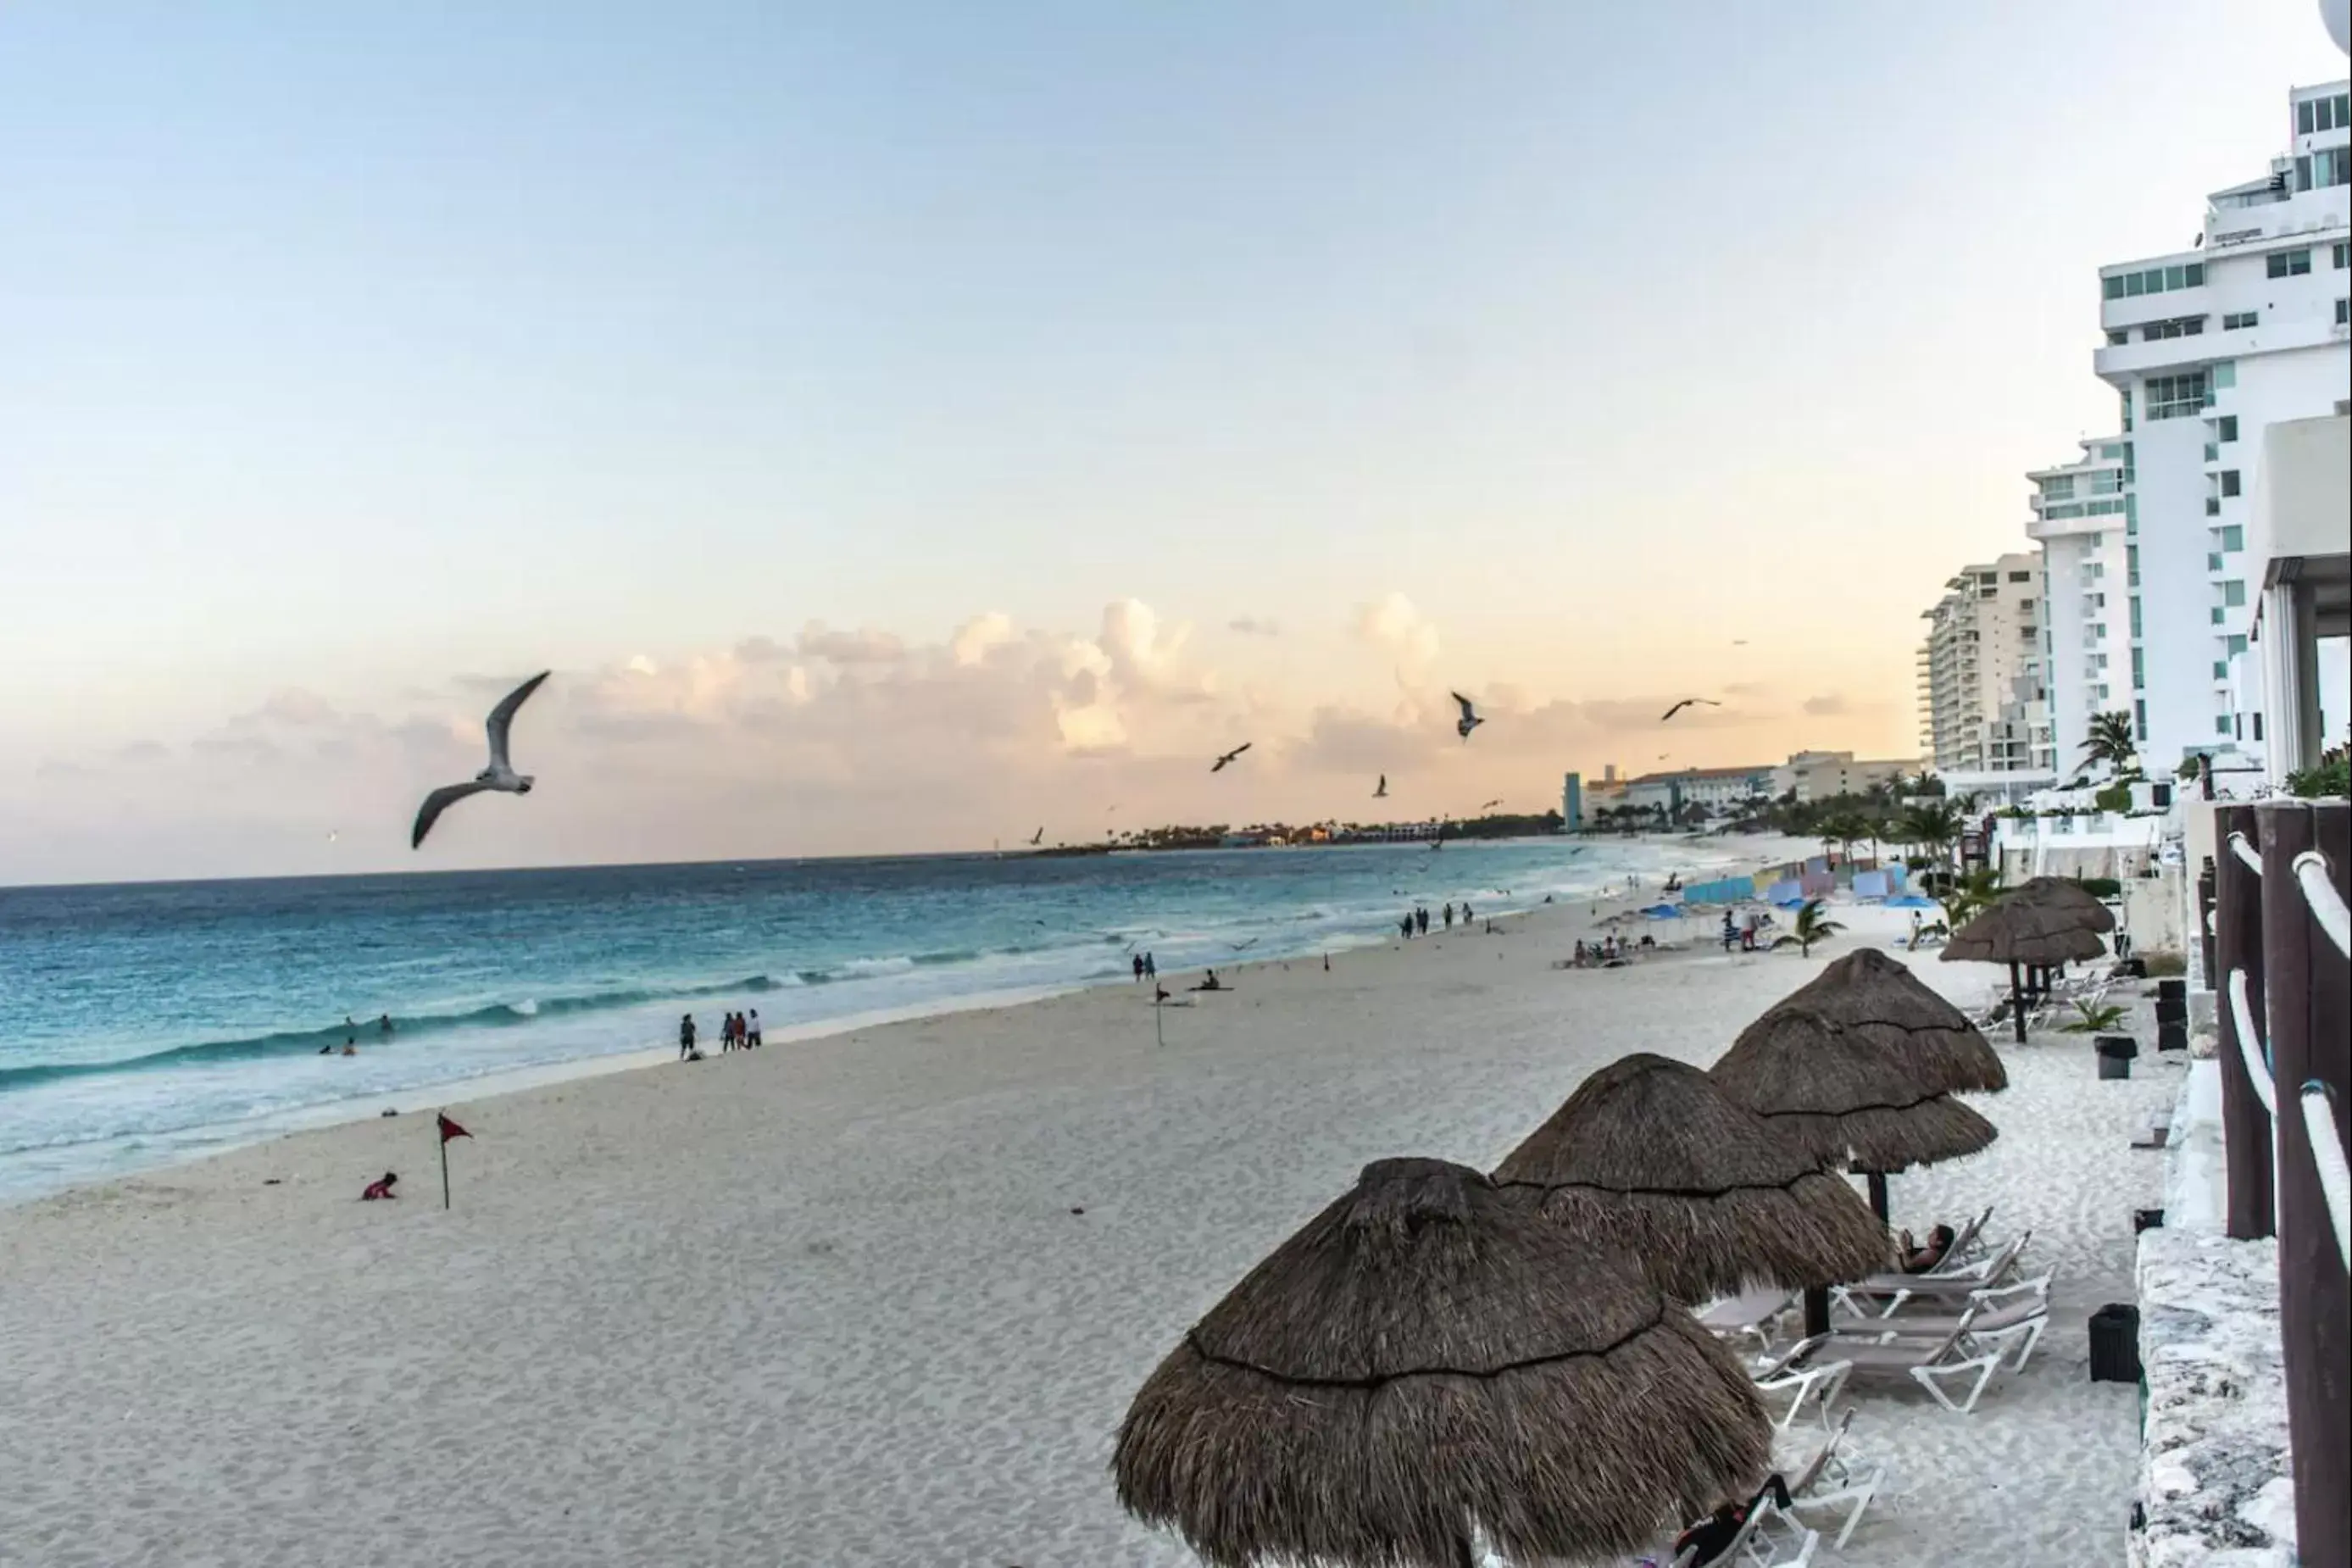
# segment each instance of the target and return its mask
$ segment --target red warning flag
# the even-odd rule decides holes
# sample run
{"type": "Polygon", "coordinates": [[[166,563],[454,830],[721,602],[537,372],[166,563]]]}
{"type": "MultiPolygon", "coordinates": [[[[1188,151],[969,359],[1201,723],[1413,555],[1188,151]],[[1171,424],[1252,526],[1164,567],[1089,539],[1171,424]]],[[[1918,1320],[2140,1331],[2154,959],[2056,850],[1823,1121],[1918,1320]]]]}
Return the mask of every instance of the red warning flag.
{"type": "Polygon", "coordinates": [[[454,1139],[473,1136],[466,1129],[443,1113],[436,1113],[441,1141],[444,1144],[454,1139]]]}

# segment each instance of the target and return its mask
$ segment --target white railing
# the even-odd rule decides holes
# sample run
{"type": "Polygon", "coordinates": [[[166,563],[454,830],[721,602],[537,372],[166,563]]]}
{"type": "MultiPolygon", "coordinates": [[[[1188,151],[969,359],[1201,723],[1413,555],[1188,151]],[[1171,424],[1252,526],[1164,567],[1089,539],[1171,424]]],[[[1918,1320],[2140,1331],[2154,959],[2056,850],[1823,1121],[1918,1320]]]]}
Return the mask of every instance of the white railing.
{"type": "MultiPolygon", "coordinates": [[[[2298,1097],[2305,1131],[2342,1263],[2352,1272],[2352,1172],[2347,1172],[2336,1110],[2328,1086],[2315,1079],[2304,1086],[2298,1097]]],[[[2225,988],[2242,1066],[2262,1107],[2275,1125],[2280,1111],[2267,1047],[2252,1019],[2247,977],[2242,968],[2231,967],[2226,978],[2225,988]]],[[[2315,922],[2341,956],[2352,958],[2352,918],[2333,885],[2326,858],[2314,849],[2301,854],[2291,863],[2294,876],[2315,922]]],[[[2233,832],[2228,836],[2228,849],[2259,879],[2263,873],[2263,859],[2242,833],[2233,832]]]]}

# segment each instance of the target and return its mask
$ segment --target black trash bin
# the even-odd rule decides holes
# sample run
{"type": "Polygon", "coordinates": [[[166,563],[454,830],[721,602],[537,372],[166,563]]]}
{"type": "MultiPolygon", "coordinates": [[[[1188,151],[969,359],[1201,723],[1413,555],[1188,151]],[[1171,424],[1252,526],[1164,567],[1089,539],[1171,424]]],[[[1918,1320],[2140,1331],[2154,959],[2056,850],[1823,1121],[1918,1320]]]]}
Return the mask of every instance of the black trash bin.
{"type": "Polygon", "coordinates": [[[2161,1228],[2164,1224],[2166,1211],[2162,1207],[2136,1209],[2134,1213],[2134,1227],[2136,1235],[2152,1228],[2161,1228]]]}
{"type": "Polygon", "coordinates": [[[2136,1041],[2129,1036],[2098,1036],[2095,1040],[2098,1075],[2101,1079],[2127,1079],[2130,1076],[2131,1063],[2137,1055],[2136,1041]]]}
{"type": "Polygon", "coordinates": [[[2141,1380],[2142,1369],[2137,1344],[2139,1312],[2135,1305],[2114,1302],[2093,1312],[2088,1325],[2090,1373],[2093,1381],[2137,1384],[2141,1380]]]}

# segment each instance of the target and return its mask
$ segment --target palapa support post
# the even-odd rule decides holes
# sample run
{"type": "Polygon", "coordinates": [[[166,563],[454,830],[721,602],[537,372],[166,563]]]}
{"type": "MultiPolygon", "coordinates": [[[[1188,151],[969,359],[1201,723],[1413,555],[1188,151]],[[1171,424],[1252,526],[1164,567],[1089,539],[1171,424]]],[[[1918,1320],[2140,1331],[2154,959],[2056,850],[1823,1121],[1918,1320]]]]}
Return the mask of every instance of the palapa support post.
{"type": "Polygon", "coordinates": [[[1877,1218],[1883,1223],[1890,1218],[1890,1208],[1886,1173],[1878,1170],[1865,1173],[1871,1206],[1877,1218]]]}
{"type": "Polygon", "coordinates": [[[2243,834],[2251,844],[2259,831],[2252,806],[2236,806],[2217,813],[2215,968],[2209,976],[2216,990],[2226,1170],[2226,1226],[2231,1239],[2264,1238],[2275,1234],[2273,1126],[2243,1063],[2229,983],[2232,971],[2243,972],[2250,1018],[2258,1029],[2265,1013],[2262,879],[2241,860],[2231,844],[2231,834],[2243,834]]]}
{"type": "Polygon", "coordinates": [[[2263,867],[2260,888],[2268,1041],[2277,1100],[2275,1189],[2280,1268],[2280,1329],[2294,1467],[2298,1556],[2304,1563],[2341,1565],[2352,1561],[2352,1496],[2343,1479],[2352,1469],[2352,1291],[2314,1161],[2299,1096],[2307,1080],[2326,1083],[2345,1106],[2352,1030],[2347,1028],[2347,963],[2314,919],[2293,862],[2315,847],[2328,860],[2327,877],[2340,897],[2347,893],[2352,806],[2273,801],[2254,809],[2263,867]]]}
{"type": "Polygon", "coordinates": [[[2021,1045],[2027,1043],[2027,1032],[2023,989],[2019,961],[2012,959],[2008,965],[2011,985],[2011,995],[2015,1042],[2021,1045]]]}
{"type": "Polygon", "coordinates": [[[1828,1334],[1831,1331],[1829,1289],[1825,1287],[1812,1287],[1803,1291],[1803,1335],[1811,1338],[1828,1334]]]}

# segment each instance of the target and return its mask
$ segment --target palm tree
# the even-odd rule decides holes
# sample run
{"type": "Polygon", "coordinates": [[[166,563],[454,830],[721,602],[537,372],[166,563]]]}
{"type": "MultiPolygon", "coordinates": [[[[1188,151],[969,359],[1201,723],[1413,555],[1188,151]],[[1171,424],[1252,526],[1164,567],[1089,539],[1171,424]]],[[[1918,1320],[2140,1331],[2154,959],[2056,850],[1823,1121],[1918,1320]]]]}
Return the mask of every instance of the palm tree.
{"type": "Polygon", "coordinates": [[[1843,924],[1823,915],[1823,900],[1818,897],[1806,900],[1798,911],[1791,931],[1800,945],[1801,956],[1809,956],[1811,944],[1843,931],[1843,924]]]}
{"type": "Polygon", "coordinates": [[[1833,839],[1841,849],[1841,861],[1851,861],[1852,845],[1857,839],[1872,836],[1872,824],[1857,810],[1848,807],[1833,811],[1817,823],[1817,830],[1822,837],[1825,847],[1833,839]]]}
{"type": "Polygon", "coordinates": [[[2089,723],[2087,737],[2082,749],[2085,763],[2106,763],[2114,773],[2120,774],[2137,756],[2132,714],[2119,710],[2094,714],[2089,723]]]}
{"type": "Polygon", "coordinates": [[[1950,886],[1940,897],[1948,928],[1955,932],[2001,896],[1999,873],[1990,869],[1979,869],[1950,886]]]}
{"type": "Polygon", "coordinates": [[[1948,862],[1951,847],[1958,840],[1965,820],[1959,805],[1946,797],[1921,802],[1906,809],[1895,826],[1899,838],[1930,852],[1940,865],[1948,862]]]}

